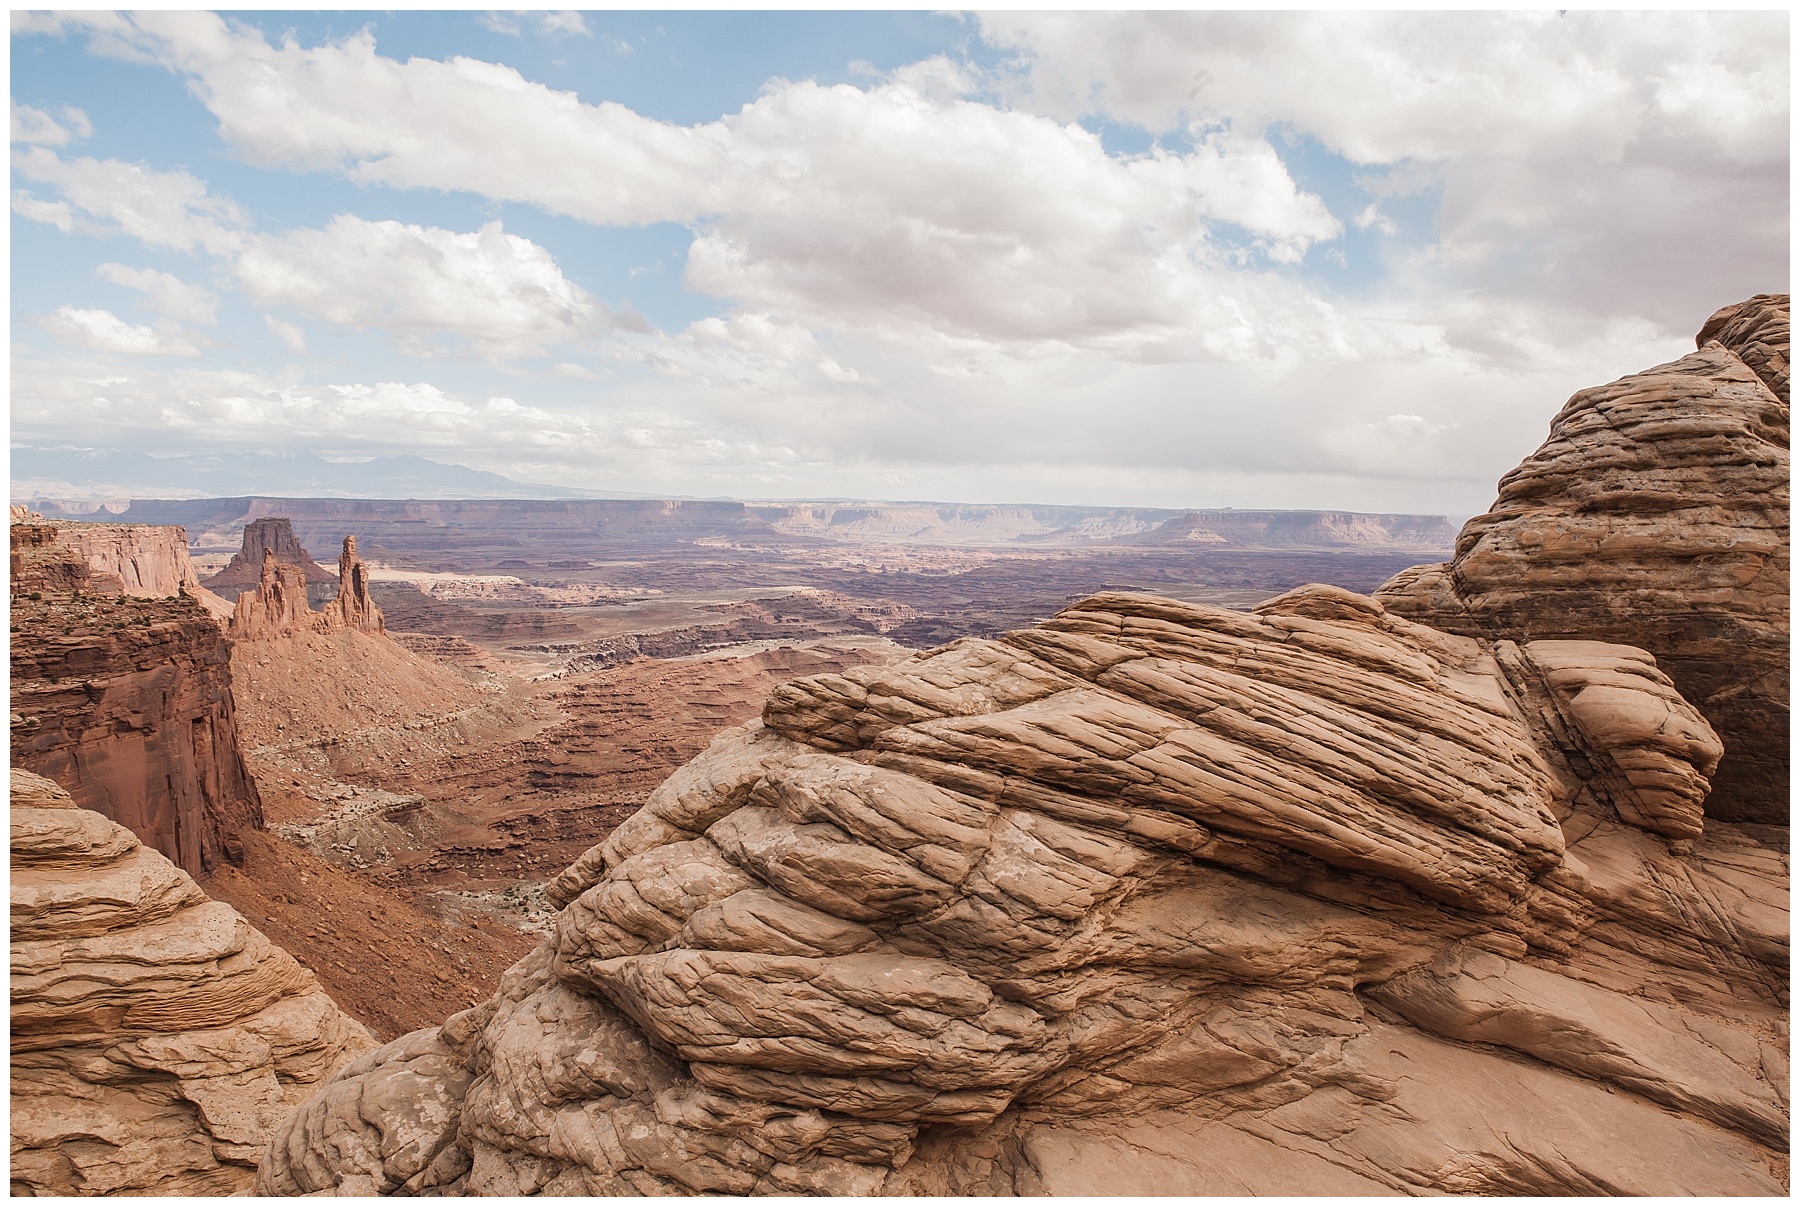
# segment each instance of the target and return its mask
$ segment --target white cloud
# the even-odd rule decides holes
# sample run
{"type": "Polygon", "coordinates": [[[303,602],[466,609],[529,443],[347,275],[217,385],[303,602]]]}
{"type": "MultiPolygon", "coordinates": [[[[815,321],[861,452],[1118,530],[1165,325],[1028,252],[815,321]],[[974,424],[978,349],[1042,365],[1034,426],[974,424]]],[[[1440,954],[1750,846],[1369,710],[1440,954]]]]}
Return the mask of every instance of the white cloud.
{"type": "Polygon", "coordinates": [[[145,327],[133,325],[103,309],[82,309],[66,305],[39,320],[42,326],[60,342],[72,347],[121,355],[141,355],[198,357],[201,351],[191,336],[172,326],[145,327]]]}
{"type": "Polygon", "coordinates": [[[546,33],[592,37],[592,32],[588,27],[582,13],[575,10],[561,10],[559,11],[547,11],[535,14],[542,30],[546,33]]]}
{"type": "Polygon", "coordinates": [[[1115,157],[1083,129],[969,100],[967,71],[941,59],[913,65],[868,89],[775,81],[756,102],[716,122],[688,127],[648,119],[612,101],[594,105],[528,80],[510,67],[463,58],[398,61],[381,56],[366,32],[323,47],[269,46],[259,33],[204,14],[144,13],[135,17],[138,46],[192,77],[195,92],[219,118],[221,135],[251,162],[307,169],[339,168],[358,181],[403,187],[468,190],[608,225],[681,221],[700,231],[689,257],[689,286],[813,325],[876,325],[921,335],[1002,343],[1056,341],[1108,347],[1125,356],[1215,355],[1246,341],[1210,334],[1253,318],[1254,294],[1236,276],[1259,256],[1289,264],[1342,228],[1318,199],[1299,190],[1267,141],[1224,131],[1189,152],[1115,157]]]}
{"type": "Polygon", "coordinates": [[[385,330],[404,351],[427,356],[441,350],[432,338],[447,333],[483,355],[499,360],[538,355],[554,344],[589,338],[609,328],[612,315],[584,290],[567,280],[547,251],[529,240],[505,233],[498,221],[468,234],[392,221],[371,222],[348,214],[336,216],[323,230],[304,229],[254,240],[236,260],[235,271],[244,293],[259,306],[285,306],[334,325],[385,330]]]}
{"type": "Polygon", "coordinates": [[[63,146],[71,141],[89,137],[93,134],[93,127],[85,112],[72,106],[59,108],[60,122],[48,112],[13,101],[11,108],[11,142],[18,143],[63,146]]]}
{"type": "Polygon", "coordinates": [[[304,331],[296,325],[266,314],[264,318],[265,324],[269,331],[277,336],[290,353],[298,355],[306,352],[306,341],[304,331]]]}
{"type": "Polygon", "coordinates": [[[60,189],[65,201],[49,203],[15,190],[14,209],[28,217],[53,223],[65,230],[77,228],[103,234],[126,233],[152,246],[223,253],[242,245],[245,218],[231,200],[210,195],[205,183],[183,170],[161,171],[117,160],[86,157],[64,160],[47,147],[35,146],[13,153],[13,169],[18,178],[60,189]]]}
{"type": "Polygon", "coordinates": [[[32,220],[55,226],[65,234],[74,232],[76,224],[76,216],[71,206],[64,202],[41,200],[26,190],[15,190],[12,196],[12,207],[14,211],[32,220]]]}
{"type": "Polygon", "coordinates": [[[1532,298],[1546,330],[1584,328],[1625,313],[1648,317],[1673,333],[1686,329],[1695,311],[1784,284],[1788,201],[1788,17],[1784,12],[1542,12],[1260,13],[988,13],[979,18],[985,38],[1018,54],[1012,99],[1049,116],[1102,115],[1157,131],[1204,129],[1221,122],[1248,136],[1279,126],[1309,135],[1333,153],[1367,168],[1358,182],[1378,195],[1411,194],[1434,184],[1443,190],[1436,241],[1418,251],[1407,286],[1428,306],[1447,293],[1532,298]]]}
{"type": "Polygon", "coordinates": [[[492,32],[510,36],[521,36],[524,23],[531,23],[543,36],[593,36],[581,12],[574,10],[561,11],[485,12],[477,16],[477,23],[492,32]]]}
{"type": "Polygon", "coordinates": [[[94,272],[104,280],[142,293],[149,308],[180,320],[203,324],[216,323],[218,299],[210,290],[184,281],[174,275],[151,269],[132,269],[122,264],[107,262],[98,266],[94,272]]]}

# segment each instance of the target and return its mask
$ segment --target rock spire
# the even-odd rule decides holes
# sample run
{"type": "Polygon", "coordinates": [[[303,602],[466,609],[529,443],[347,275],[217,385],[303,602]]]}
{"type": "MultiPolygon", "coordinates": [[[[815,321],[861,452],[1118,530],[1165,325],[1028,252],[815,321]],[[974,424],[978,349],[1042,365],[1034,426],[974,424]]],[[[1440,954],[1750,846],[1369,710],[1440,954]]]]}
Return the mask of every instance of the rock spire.
{"type": "Polygon", "coordinates": [[[385,633],[384,617],[370,596],[368,570],[358,555],[355,535],[346,535],[340,557],[337,597],[321,610],[319,627],[323,629],[342,627],[377,635],[385,633]]]}
{"type": "Polygon", "coordinates": [[[234,640],[267,640],[312,630],[318,617],[307,605],[305,574],[300,567],[277,560],[273,549],[265,549],[257,588],[238,595],[228,632],[234,640]]]}

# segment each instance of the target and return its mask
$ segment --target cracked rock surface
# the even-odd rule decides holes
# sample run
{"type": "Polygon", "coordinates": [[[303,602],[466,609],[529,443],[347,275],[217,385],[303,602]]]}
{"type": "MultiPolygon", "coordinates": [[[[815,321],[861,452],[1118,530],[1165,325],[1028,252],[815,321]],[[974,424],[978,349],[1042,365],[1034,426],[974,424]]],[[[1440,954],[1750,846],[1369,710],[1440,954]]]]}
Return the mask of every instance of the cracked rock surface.
{"type": "Polygon", "coordinates": [[[772,692],[760,723],[727,733],[655,791],[645,807],[551,883],[557,929],[483,1004],[361,1057],[275,1130],[257,1180],[262,1194],[1781,1193],[1786,1186],[1786,855],[1758,829],[1710,820],[1703,806],[1723,748],[1713,730],[1642,649],[1588,640],[1491,640],[1440,633],[1339,588],[1311,586],[1238,613],[1139,594],[1103,593],[998,641],[969,639],[892,664],[800,679],[772,692]]]}
{"type": "Polygon", "coordinates": [[[356,1055],[374,1046],[364,1027],[341,1012],[308,972],[223,903],[211,901],[185,873],[123,827],[78,806],[52,781],[15,767],[11,773],[11,1183],[14,1195],[132,1194],[177,1195],[248,1193],[270,1131],[315,1088],[356,1055]]]}
{"type": "Polygon", "coordinates": [[[1495,504],[1463,526],[1453,561],[1405,570],[1375,593],[1389,610],[1445,630],[1518,640],[1573,637],[1626,642],[1646,649],[1720,735],[1726,749],[1707,812],[1717,818],[1786,827],[1789,807],[1789,296],[1761,294],[1711,316],[1688,356],[1573,395],[1557,416],[1543,445],[1501,481],[1495,504]]]}

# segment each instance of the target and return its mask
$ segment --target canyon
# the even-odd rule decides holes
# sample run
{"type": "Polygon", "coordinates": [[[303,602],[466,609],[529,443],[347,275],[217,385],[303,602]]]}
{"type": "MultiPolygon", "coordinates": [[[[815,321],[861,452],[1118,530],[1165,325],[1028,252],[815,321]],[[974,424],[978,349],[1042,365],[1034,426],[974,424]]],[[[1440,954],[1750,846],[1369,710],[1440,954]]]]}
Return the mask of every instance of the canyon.
{"type": "MultiPolygon", "coordinates": [[[[141,500],[92,525],[43,500],[14,522],[14,756],[98,809],[196,875],[190,885],[295,961],[362,1036],[256,1082],[260,1193],[1778,1194],[1788,1183],[1786,786],[1787,298],[1762,295],[1713,316],[1688,357],[1574,396],[1489,511],[1455,531],[1435,517],[804,502],[141,500]],[[203,766],[201,749],[164,740],[185,727],[243,769],[240,795],[197,785],[179,825],[104,793],[143,767],[203,766]],[[174,675],[176,711],[149,711],[153,675],[174,675]],[[200,601],[200,575],[236,599],[225,616],[200,601]],[[344,542],[335,577],[305,553],[344,542]]],[[[169,1124],[209,1192],[247,1186],[249,1130],[222,1139],[200,1109],[169,1124]]],[[[62,1170],[30,1185],[126,1188],[62,1170]]]]}

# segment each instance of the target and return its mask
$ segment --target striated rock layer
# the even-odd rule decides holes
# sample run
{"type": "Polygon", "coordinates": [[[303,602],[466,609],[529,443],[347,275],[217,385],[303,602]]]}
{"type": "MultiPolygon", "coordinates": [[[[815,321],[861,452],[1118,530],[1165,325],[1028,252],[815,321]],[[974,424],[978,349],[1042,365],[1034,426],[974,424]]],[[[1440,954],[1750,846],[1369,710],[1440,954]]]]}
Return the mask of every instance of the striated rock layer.
{"type": "Polygon", "coordinates": [[[358,556],[355,536],[346,536],[340,558],[337,596],[316,613],[308,606],[306,578],[301,567],[279,560],[273,548],[264,550],[261,577],[255,590],[239,594],[229,623],[232,638],[243,641],[266,641],[306,633],[348,629],[379,636],[385,633],[384,617],[370,596],[368,571],[358,556]]]}
{"type": "Polygon", "coordinates": [[[70,791],[78,804],[109,817],[190,873],[198,873],[236,856],[241,832],[262,826],[261,801],[239,751],[231,688],[229,644],[211,616],[192,598],[146,599],[115,595],[47,595],[38,599],[16,594],[12,598],[11,673],[11,762],[52,778],[70,791]]]}
{"type": "Polygon", "coordinates": [[[294,535],[291,518],[283,517],[263,517],[249,521],[244,528],[241,547],[224,569],[207,580],[207,586],[216,590],[254,588],[261,582],[266,553],[272,552],[279,563],[299,569],[305,583],[330,583],[332,574],[315,561],[294,535]]]}
{"type": "Polygon", "coordinates": [[[196,599],[218,619],[229,617],[230,605],[200,584],[188,552],[185,530],[181,527],[60,521],[46,522],[34,513],[26,512],[11,525],[11,591],[15,594],[79,591],[150,598],[186,596],[196,599]]]}
{"type": "Polygon", "coordinates": [[[1575,394],[1556,418],[1544,445],[1503,480],[1494,506],[1465,524],[1451,562],[1405,570],[1376,593],[1389,610],[1449,631],[1519,640],[1578,636],[1629,642],[1645,647],[1719,732],[1727,748],[1708,811],[1720,818],[1786,825],[1788,817],[1789,668],[1789,300],[1787,295],[1760,295],[1714,314],[1697,336],[1698,351],[1674,362],[1575,394]]]}
{"type": "Polygon", "coordinates": [[[362,1026],[341,1013],[306,970],[127,830],[75,804],[65,791],[39,776],[14,767],[11,788],[11,1184],[14,1195],[229,1194],[252,1189],[255,1165],[273,1125],[316,1085],[374,1044],[362,1026]]]}
{"type": "Polygon", "coordinates": [[[778,687],[757,725],[728,733],[659,788],[642,810],[552,882],[556,934],[512,969],[490,1001],[361,1057],[276,1130],[258,1177],[262,1193],[1502,1193],[1779,1194],[1786,1180],[1786,856],[1702,815],[1720,741],[1642,649],[1587,641],[1490,642],[1432,631],[1339,588],[1306,587],[1243,614],[1123,592],[1089,598],[1035,628],[778,687]]]}

